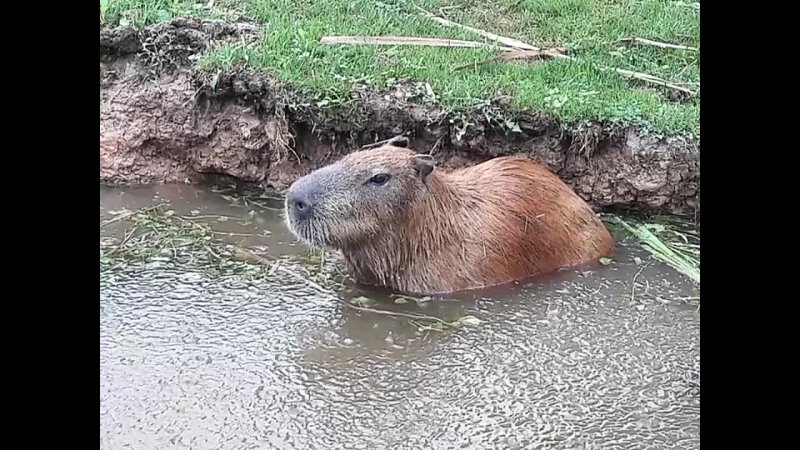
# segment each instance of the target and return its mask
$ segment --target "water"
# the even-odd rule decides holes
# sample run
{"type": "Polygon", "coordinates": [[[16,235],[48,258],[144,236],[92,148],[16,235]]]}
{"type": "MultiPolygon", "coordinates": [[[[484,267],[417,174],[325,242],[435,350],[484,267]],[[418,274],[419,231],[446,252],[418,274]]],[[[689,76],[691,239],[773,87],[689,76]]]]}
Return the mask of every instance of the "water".
{"type": "Polygon", "coordinates": [[[696,289],[670,268],[654,262],[631,246],[622,248],[613,265],[589,272],[569,271],[538,281],[465,298],[398,305],[377,292],[324,293],[289,271],[303,267],[308,249],[294,242],[283,226],[279,215],[204,189],[186,186],[164,186],[123,190],[101,187],[101,221],[113,210],[141,208],[166,199],[178,213],[206,217],[223,238],[282,258],[287,271],[252,281],[237,276],[209,274],[191,265],[178,266],[168,261],[101,272],[100,448],[173,449],[341,449],[699,449],[699,310],[682,299],[698,295],[696,289]],[[375,308],[419,312],[452,320],[471,314],[484,322],[476,327],[446,332],[420,331],[405,319],[351,310],[336,298],[363,295],[382,301],[375,308]]]}

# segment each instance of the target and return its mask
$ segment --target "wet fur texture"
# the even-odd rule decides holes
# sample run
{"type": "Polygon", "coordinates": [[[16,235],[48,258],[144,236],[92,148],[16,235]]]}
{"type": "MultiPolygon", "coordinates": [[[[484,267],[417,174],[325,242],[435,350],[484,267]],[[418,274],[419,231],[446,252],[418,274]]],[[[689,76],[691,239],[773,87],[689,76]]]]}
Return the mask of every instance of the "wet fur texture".
{"type": "Polygon", "coordinates": [[[348,268],[361,284],[383,286],[407,293],[427,294],[448,293],[497,285],[589,262],[610,254],[613,244],[611,235],[588,205],[555,175],[538,163],[523,157],[499,157],[475,166],[447,173],[434,170],[430,157],[416,154],[405,147],[406,141],[396,141],[375,149],[351,153],[338,162],[307,175],[293,184],[287,197],[286,222],[291,231],[308,244],[341,250],[348,268]],[[291,211],[288,198],[300,193],[315,205],[312,217],[302,221],[291,211]],[[382,186],[371,185],[368,180],[376,173],[391,173],[391,180],[382,186]]]}

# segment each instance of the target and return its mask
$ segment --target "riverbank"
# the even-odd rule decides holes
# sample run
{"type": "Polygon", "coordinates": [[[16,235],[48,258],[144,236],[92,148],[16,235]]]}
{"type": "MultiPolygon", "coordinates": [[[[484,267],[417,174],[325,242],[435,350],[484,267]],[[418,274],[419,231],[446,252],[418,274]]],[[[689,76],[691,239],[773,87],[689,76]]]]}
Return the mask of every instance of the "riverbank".
{"type": "MultiPolygon", "coordinates": [[[[645,110],[628,121],[605,117],[603,108],[596,108],[598,120],[580,120],[587,109],[559,115],[554,110],[525,108],[515,96],[496,95],[473,107],[457,104],[431,86],[440,86],[432,80],[405,78],[386,84],[348,82],[349,92],[339,90],[326,97],[308,86],[328,76],[317,73],[315,63],[354,52],[375,57],[375,48],[340,51],[314,42],[315,56],[300,54],[284,60],[248,60],[246,49],[258,56],[271,37],[263,22],[249,17],[228,17],[224,20],[181,17],[142,26],[119,26],[119,22],[101,25],[101,110],[100,181],[118,183],[201,182],[220,174],[281,191],[297,177],[348,152],[401,133],[408,133],[413,147],[432,153],[442,167],[460,167],[505,154],[526,154],[548,165],[597,209],[622,208],[695,217],[699,211],[699,141],[693,131],[692,100],[664,100],[664,105],[679,105],[680,124],[660,121],[645,110]],[[299,83],[283,69],[311,57],[317,62],[307,66],[308,84],[299,83]]],[[[502,69],[507,76],[520,76],[547,64],[573,65],[548,61],[529,68],[502,69]]],[[[632,99],[657,92],[656,88],[631,85],[632,99]]],[[[439,52],[475,50],[426,48],[424,56],[439,52]]],[[[451,62],[433,59],[430,65],[445,67],[451,62]]],[[[485,90],[479,79],[472,82],[475,89],[485,90]]],[[[415,54],[404,54],[405,64],[415,54]]],[[[467,38],[457,31],[452,38],[467,38]]]]}

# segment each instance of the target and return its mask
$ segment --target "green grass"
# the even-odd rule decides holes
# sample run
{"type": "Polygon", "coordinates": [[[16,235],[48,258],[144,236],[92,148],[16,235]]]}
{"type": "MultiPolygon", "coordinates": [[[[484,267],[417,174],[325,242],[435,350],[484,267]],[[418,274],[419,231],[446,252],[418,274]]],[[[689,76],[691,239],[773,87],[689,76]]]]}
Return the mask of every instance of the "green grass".
{"type": "Polygon", "coordinates": [[[117,236],[107,236],[100,239],[100,259],[101,269],[114,269],[127,267],[131,264],[159,261],[174,261],[198,267],[212,275],[218,275],[224,273],[237,273],[258,276],[263,275],[265,264],[242,255],[242,250],[215,237],[215,233],[209,224],[190,218],[178,216],[164,204],[135,211],[122,210],[113,212],[114,217],[100,222],[101,229],[117,228],[117,236]]]}
{"type": "Polygon", "coordinates": [[[130,25],[141,26],[149,25],[160,21],[164,21],[181,16],[190,15],[201,10],[193,5],[201,3],[200,2],[180,0],[100,0],[101,20],[108,23],[126,26],[130,25]]]}
{"type": "Polygon", "coordinates": [[[673,217],[655,217],[646,222],[635,221],[631,220],[627,221],[617,216],[612,215],[603,219],[611,226],[619,227],[637,239],[643,249],[649,253],[656,259],[670,266],[699,285],[700,281],[700,238],[699,231],[692,223],[673,217]]]}
{"type": "MultiPolygon", "coordinates": [[[[421,331],[435,331],[442,332],[477,326],[484,321],[474,316],[468,315],[449,320],[417,312],[396,310],[373,307],[380,303],[361,295],[348,301],[341,297],[343,274],[324,271],[322,261],[315,264],[287,265],[278,259],[268,259],[247,248],[238,246],[219,238],[211,225],[198,217],[177,215],[166,203],[136,210],[109,211],[112,217],[100,222],[100,229],[117,231],[100,238],[99,256],[101,273],[143,267],[148,263],[173,263],[198,269],[213,278],[235,276],[242,281],[262,281],[273,276],[293,278],[305,283],[320,294],[339,301],[346,307],[365,313],[387,316],[407,320],[421,331]],[[319,267],[318,273],[312,272],[319,267]]],[[[417,298],[393,294],[395,305],[415,301],[418,305],[430,301],[430,297],[417,298]]]]}
{"type": "MultiPolygon", "coordinates": [[[[202,60],[208,70],[224,69],[242,63],[267,70],[311,97],[335,104],[347,99],[357,85],[391,88],[400,78],[428,82],[443,106],[460,109],[471,109],[500,94],[512,95],[512,110],[545,111],[574,126],[590,120],[639,125],[657,133],[699,134],[699,97],[681,101],[670,100],[663,89],[623,78],[612,71],[602,71],[605,66],[643,72],[697,89],[699,85],[699,53],[616,43],[620,38],[635,37],[699,47],[699,2],[660,0],[418,0],[415,4],[436,14],[443,10],[449,20],[538,45],[565,47],[579,62],[553,61],[538,64],[498,63],[456,71],[454,67],[487,59],[498,53],[488,49],[350,46],[326,46],[318,43],[324,35],[390,35],[480,40],[472,32],[442,26],[420,15],[411,2],[395,0],[265,0],[239,1],[217,1],[215,7],[235,8],[264,25],[264,38],[255,46],[232,44],[216,48],[202,60]]],[[[172,0],[108,0],[104,12],[105,20],[112,23],[123,19],[138,26],[187,14],[212,15],[222,9],[208,10],[195,6],[199,2],[172,0]]]]}

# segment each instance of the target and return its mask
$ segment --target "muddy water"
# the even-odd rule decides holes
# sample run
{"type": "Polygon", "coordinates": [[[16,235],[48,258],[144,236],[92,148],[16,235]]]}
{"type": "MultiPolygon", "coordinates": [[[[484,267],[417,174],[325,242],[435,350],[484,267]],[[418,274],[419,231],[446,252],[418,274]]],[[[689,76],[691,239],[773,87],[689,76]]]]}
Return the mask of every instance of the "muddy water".
{"type": "Polygon", "coordinates": [[[113,210],[141,208],[166,199],[179,214],[206,217],[223,238],[265,251],[289,270],[253,281],[228,275],[214,276],[196,268],[164,261],[101,272],[100,325],[100,442],[103,449],[246,449],[484,449],[688,449],[699,448],[699,311],[683,299],[699,295],[679,274],[625,245],[613,264],[591,272],[571,271],[528,284],[499,289],[476,296],[417,304],[396,304],[379,292],[322,292],[291,272],[300,273],[308,251],[287,235],[277,213],[232,201],[207,189],[178,186],[121,190],[101,187],[101,221],[113,210]],[[380,302],[374,308],[423,313],[452,320],[471,314],[483,321],[479,326],[450,332],[422,331],[404,319],[348,309],[337,298],[363,294],[380,302]]]}

